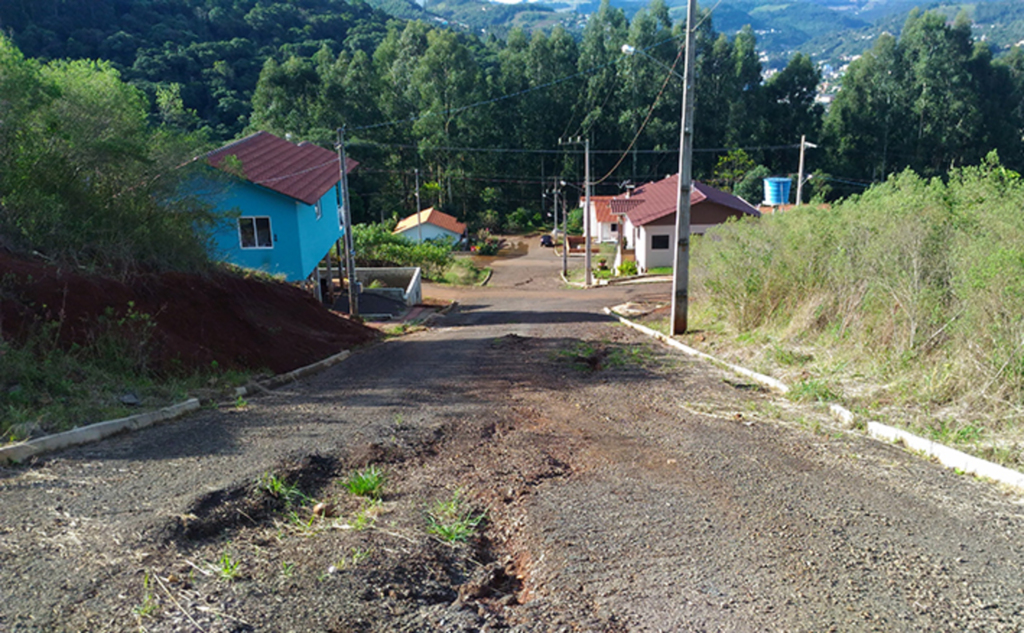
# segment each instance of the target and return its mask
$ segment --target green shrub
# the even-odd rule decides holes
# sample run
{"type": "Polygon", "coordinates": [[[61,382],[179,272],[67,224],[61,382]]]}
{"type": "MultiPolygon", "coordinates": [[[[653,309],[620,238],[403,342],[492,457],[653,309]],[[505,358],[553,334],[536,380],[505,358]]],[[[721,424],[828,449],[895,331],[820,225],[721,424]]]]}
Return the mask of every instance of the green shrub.
{"type": "Polygon", "coordinates": [[[108,62],[54,61],[44,65],[23,58],[8,40],[0,35],[0,94],[4,95],[4,113],[0,118],[0,233],[17,248],[42,252],[53,259],[125,276],[140,270],[203,270],[209,263],[210,231],[218,219],[205,204],[183,193],[182,183],[190,170],[176,168],[194,155],[204,139],[148,125],[148,100],[140,90],[122,81],[118,72],[108,62]]]}
{"type": "Polygon", "coordinates": [[[636,261],[624,261],[619,265],[618,270],[619,274],[623,276],[630,276],[638,274],[638,269],[636,261]]]}
{"type": "Polygon", "coordinates": [[[424,276],[429,279],[439,279],[452,262],[451,244],[443,241],[426,241],[418,245],[403,236],[393,234],[386,225],[374,223],[353,226],[353,239],[357,266],[368,267],[402,267],[417,266],[421,268],[424,276]]]}

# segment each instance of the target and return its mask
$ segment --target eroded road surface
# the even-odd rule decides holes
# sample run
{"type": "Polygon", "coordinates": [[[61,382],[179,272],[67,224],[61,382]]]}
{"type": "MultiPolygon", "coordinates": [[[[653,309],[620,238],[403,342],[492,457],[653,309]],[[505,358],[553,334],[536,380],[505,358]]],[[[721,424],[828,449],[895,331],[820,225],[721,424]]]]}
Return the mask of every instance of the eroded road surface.
{"type": "Polygon", "coordinates": [[[498,261],[488,287],[465,289],[427,287],[425,295],[458,300],[461,306],[423,331],[362,350],[326,372],[235,406],[208,407],[186,419],[0,471],[0,631],[966,631],[1024,631],[1024,509],[1018,494],[952,472],[891,446],[833,427],[822,411],[792,405],[706,363],[680,356],[601,315],[602,306],[668,296],[666,284],[573,290],[558,280],[559,259],[531,243],[527,255],[498,261]],[[478,533],[450,545],[427,531],[437,502],[458,499],[473,517],[486,513],[478,533]],[[382,468],[388,479],[380,503],[355,497],[342,485],[349,474],[370,464],[382,468]],[[270,475],[305,496],[269,491],[270,475]],[[309,497],[331,505],[316,515],[309,497]]]}

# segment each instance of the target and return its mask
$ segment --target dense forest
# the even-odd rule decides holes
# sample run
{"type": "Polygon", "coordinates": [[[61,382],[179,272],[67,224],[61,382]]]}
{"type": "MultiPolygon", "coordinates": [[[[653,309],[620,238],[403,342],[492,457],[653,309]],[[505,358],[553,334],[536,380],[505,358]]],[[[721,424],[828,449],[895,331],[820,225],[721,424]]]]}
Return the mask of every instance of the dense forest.
{"type": "MultiPolygon", "coordinates": [[[[42,58],[100,58],[150,98],[151,123],[217,143],[258,129],[332,146],[337,128],[345,127],[349,154],[363,165],[352,183],[356,221],[377,220],[411,212],[416,169],[424,200],[469,221],[548,211],[546,192],[558,178],[577,185],[583,181],[582,147],[559,144],[559,139],[590,137],[596,193],[618,193],[624,181],[644,182],[676,171],[682,70],[681,29],[662,0],[656,0],[630,18],[606,2],[588,20],[580,38],[557,26],[548,32],[512,30],[506,39],[479,36],[423,22],[395,20],[359,0],[297,0],[289,3],[259,0],[112,0],[81,2],[15,0],[4,5],[0,18],[26,56],[42,58]],[[624,43],[637,48],[637,55],[623,55],[624,43]]],[[[841,91],[828,112],[814,101],[821,74],[809,56],[798,54],[765,81],[754,32],[749,28],[731,36],[717,33],[706,11],[697,26],[695,176],[755,197],[761,176],[795,173],[801,134],[819,145],[807,155],[813,194],[829,197],[853,193],[908,167],[927,177],[978,161],[994,148],[1010,169],[1024,169],[1024,54],[1018,48],[997,59],[987,45],[973,42],[970,21],[963,14],[951,22],[939,13],[912,12],[898,37],[882,36],[871,51],[849,67],[841,91]]],[[[570,201],[579,193],[568,185],[570,201]]]]}

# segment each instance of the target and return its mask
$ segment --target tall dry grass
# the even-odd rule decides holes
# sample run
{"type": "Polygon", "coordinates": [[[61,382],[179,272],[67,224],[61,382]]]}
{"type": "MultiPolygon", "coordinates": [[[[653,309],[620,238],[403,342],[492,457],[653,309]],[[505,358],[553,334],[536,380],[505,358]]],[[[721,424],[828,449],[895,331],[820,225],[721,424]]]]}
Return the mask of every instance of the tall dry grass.
{"type": "Polygon", "coordinates": [[[988,427],[1014,427],[1024,404],[1024,182],[1019,175],[1002,167],[993,154],[982,165],[955,170],[946,181],[922,178],[908,171],[828,209],[810,205],[787,213],[723,225],[696,242],[693,250],[694,302],[706,319],[717,320],[727,331],[783,345],[810,347],[863,378],[886,385],[886,399],[898,398],[933,409],[956,406],[974,416],[984,412],[988,427]]]}

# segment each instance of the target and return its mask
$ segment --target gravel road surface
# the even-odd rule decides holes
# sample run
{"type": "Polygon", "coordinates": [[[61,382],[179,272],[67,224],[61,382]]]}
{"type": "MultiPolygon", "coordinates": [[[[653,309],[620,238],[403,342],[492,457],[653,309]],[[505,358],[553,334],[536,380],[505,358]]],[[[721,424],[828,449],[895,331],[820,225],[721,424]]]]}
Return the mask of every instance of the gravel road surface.
{"type": "Polygon", "coordinates": [[[1024,631],[1024,510],[1019,493],[949,471],[895,447],[834,427],[823,411],[787,402],[712,366],[676,354],[601,315],[604,306],[668,298],[668,284],[571,289],[558,280],[559,258],[532,239],[522,256],[497,259],[492,280],[485,288],[426,287],[427,297],[459,300],[459,308],[422,331],[361,350],[321,374],[239,403],[210,406],[182,420],[0,470],[0,631],[1001,631],[1024,631]],[[485,518],[477,535],[462,543],[446,544],[427,532],[432,504],[457,497],[485,518]],[[342,485],[348,474],[371,464],[387,473],[386,494],[377,504],[353,497],[342,485]],[[336,508],[321,517],[306,504],[266,491],[270,473],[336,508]]]}

